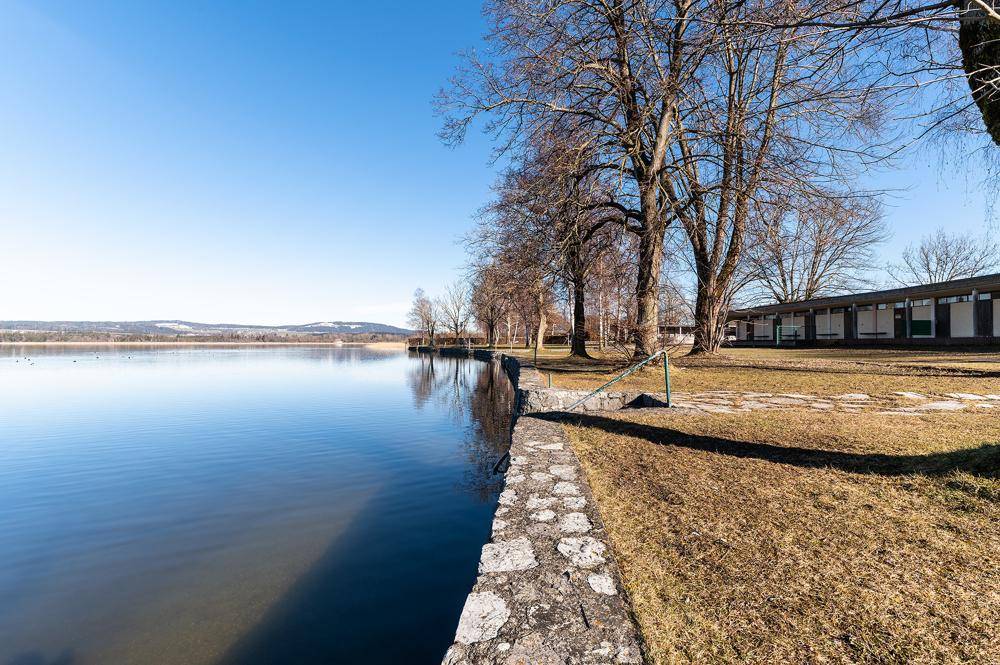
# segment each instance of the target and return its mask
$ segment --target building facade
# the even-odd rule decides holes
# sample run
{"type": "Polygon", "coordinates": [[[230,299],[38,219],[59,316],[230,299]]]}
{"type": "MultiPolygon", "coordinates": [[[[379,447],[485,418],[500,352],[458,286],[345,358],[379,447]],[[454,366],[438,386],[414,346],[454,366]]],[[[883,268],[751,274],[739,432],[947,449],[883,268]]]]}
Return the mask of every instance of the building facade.
{"type": "Polygon", "coordinates": [[[735,344],[752,346],[790,344],[798,345],[937,344],[1000,344],[1000,273],[939,283],[764,306],[732,311],[728,319],[736,324],[735,344]]]}

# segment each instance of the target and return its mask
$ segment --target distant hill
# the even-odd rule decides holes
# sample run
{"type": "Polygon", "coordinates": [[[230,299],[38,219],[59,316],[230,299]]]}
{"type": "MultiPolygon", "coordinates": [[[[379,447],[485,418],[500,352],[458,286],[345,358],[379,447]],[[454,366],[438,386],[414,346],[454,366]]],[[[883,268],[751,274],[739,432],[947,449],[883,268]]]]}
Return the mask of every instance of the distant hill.
{"type": "Polygon", "coordinates": [[[206,336],[239,334],[296,335],[352,335],[369,334],[392,335],[410,335],[413,331],[381,323],[332,321],[304,324],[272,326],[237,324],[209,324],[177,320],[125,321],[13,321],[0,321],[0,330],[12,332],[38,332],[134,335],[206,336]]]}

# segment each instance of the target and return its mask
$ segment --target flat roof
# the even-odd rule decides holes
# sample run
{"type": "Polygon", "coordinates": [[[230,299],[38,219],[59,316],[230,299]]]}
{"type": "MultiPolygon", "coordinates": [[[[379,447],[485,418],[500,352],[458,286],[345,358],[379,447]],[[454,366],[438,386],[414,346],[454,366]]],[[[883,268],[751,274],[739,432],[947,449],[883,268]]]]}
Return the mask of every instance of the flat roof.
{"type": "Polygon", "coordinates": [[[786,313],[812,309],[820,309],[855,304],[873,304],[883,302],[897,302],[907,298],[916,299],[935,296],[962,295],[975,290],[985,290],[1000,289],[1000,273],[929,284],[820,298],[809,300],[758,306],[730,311],[729,320],[743,318],[754,315],[786,313]]]}

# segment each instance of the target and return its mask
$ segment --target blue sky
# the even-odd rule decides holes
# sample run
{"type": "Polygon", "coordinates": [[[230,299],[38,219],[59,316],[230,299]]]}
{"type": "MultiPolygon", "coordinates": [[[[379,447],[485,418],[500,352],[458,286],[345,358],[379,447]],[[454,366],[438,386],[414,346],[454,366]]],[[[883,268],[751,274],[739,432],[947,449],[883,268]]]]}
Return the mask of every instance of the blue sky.
{"type": "MultiPolygon", "coordinates": [[[[441,146],[430,101],[454,69],[456,51],[476,45],[485,27],[477,0],[437,0],[433,2],[13,2],[0,2],[0,319],[129,319],[178,318],[208,322],[297,323],[335,319],[403,323],[413,289],[420,286],[435,294],[461,273],[465,253],[457,240],[472,225],[471,215],[486,201],[493,178],[488,140],[476,132],[458,150],[441,146]]],[[[956,231],[979,232],[985,219],[983,197],[963,175],[942,173],[932,150],[912,156],[901,171],[872,175],[873,184],[901,188],[887,212],[896,237],[883,250],[888,257],[940,223],[956,231]]]]}

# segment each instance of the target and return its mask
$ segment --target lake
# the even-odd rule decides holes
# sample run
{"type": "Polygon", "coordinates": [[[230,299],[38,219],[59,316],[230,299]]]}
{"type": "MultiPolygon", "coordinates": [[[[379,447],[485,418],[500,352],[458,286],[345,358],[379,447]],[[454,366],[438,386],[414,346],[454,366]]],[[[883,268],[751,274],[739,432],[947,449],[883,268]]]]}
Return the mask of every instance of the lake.
{"type": "Polygon", "coordinates": [[[502,371],[487,363],[354,347],[7,347],[0,347],[0,665],[80,665],[118,663],[438,663],[450,644],[466,596],[475,580],[480,549],[487,540],[502,479],[492,469],[509,444],[511,389],[502,371]]]}

